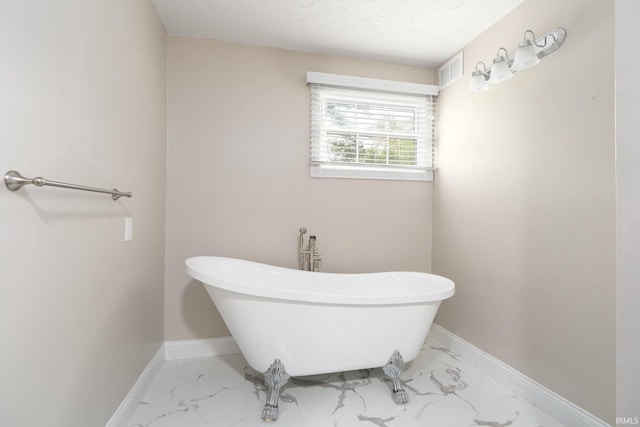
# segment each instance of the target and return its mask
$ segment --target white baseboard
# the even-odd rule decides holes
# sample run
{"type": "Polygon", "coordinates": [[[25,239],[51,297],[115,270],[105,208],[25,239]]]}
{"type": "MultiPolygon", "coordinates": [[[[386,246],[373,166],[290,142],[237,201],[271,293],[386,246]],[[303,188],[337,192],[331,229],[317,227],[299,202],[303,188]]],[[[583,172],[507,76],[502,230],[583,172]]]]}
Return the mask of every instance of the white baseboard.
{"type": "Polygon", "coordinates": [[[222,337],[220,338],[188,340],[174,341],[168,341],[164,343],[165,351],[165,359],[169,360],[208,357],[241,353],[233,337],[222,337]]]}
{"type": "Polygon", "coordinates": [[[138,379],[117,409],[111,418],[107,423],[105,427],[126,427],[138,406],[139,402],[143,399],[144,395],[159,372],[165,360],[165,349],[163,343],[159,348],[138,379]]]}
{"type": "Polygon", "coordinates": [[[438,325],[433,323],[430,333],[430,338],[457,354],[508,388],[513,391],[548,415],[564,425],[575,427],[611,427],[611,425],[605,422],[514,369],[438,325]]]}

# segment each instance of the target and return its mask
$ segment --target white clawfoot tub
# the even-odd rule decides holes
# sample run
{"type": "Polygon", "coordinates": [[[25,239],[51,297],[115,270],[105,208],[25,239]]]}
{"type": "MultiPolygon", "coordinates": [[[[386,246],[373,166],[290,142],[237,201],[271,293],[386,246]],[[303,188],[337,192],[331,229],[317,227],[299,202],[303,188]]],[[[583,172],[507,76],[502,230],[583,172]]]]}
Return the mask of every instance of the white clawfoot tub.
{"type": "Polygon", "coordinates": [[[277,402],[280,389],[291,376],[302,376],[379,367],[393,380],[393,396],[397,403],[405,403],[407,398],[399,380],[404,361],[412,361],[419,352],[442,300],[454,295],[454,283],[449,279],[432,274],[412,272],[392,272],[361,274],[337,274],[302,271],[224,257],[201,256],[187,259],[186,264],[188,274],[203,283],[249,365],[257,371],[264,373],[269,390],[263,419],[276,420],[278,411],[277,402]]]}

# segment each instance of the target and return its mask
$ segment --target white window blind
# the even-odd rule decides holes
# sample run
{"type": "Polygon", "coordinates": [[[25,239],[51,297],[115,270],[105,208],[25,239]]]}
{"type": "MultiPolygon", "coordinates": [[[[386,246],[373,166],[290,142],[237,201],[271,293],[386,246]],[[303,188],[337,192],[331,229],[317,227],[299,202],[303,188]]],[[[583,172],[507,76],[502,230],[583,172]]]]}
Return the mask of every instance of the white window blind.
{"type": "Polygon", "coordinates": [[[420,180],[431,180],[433,168],[433,119],[434,109],[433,94],[423,93],[437,91],[437,87],[425,85],[341,76],[340,82],[350,79],[366,82],[359,87],[349,82],[350,87],[326,84],[328,75],[317,73],[310,78],[309,73],[307,79],[311,87],[311,136],[310,165],[312,177],[420,180]]]}

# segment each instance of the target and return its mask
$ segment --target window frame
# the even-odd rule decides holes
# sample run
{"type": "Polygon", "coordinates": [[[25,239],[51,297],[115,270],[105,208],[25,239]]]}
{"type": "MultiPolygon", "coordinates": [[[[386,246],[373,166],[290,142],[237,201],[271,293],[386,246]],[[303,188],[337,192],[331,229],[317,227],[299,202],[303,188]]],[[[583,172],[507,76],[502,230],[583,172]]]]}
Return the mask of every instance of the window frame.
{"type": "MultiPolygon", "coordinates": [[[[314,178],[337,178],[429,181],[433,181],[433,111],[434,98],[439,92],[439,86],[413,83],[313,72],[307,72],[306,81],[311,87],[311,92],[325,88],[326,90],[353,91],[357,99],[369,93],[373,98],[385,93],[410,95],[414,100],[416,95],[424,96],[425,106],[426,122],[421,124],[426,130],[423,146],[419,151],[423,165],[416,166],[329,161],[326,152],[321,153],[320,141],[322,132],[331,132],[330,128],[322,130],[318,112],[314,113],[314,103],[318,109],[320,100],[313,98],[319,96],[316,91],[311,100],[311,135],[309,163],[310,167],[310,176],[314,178]]],[[[358,133],[357,129],[353,129],[344,133],[358,133]]]]}

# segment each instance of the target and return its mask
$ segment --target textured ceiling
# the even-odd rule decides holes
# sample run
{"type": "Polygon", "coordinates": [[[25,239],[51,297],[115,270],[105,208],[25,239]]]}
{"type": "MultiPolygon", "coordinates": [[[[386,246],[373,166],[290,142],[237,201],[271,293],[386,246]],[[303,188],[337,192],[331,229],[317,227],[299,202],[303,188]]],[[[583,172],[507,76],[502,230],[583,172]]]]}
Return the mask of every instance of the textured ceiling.
{"type": "Polygon", "coordinates": [[[157,12],[170,34],[319,53],[350,56],[394,63],[433,67],[437,66],[521,3],[524,0],[154,0],[157,12]]]}

